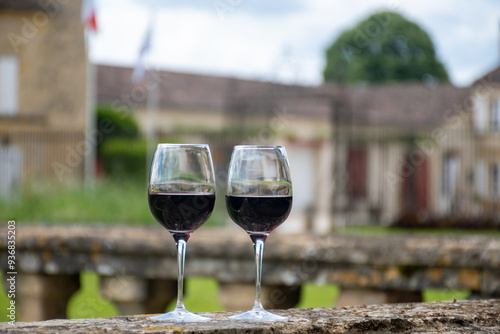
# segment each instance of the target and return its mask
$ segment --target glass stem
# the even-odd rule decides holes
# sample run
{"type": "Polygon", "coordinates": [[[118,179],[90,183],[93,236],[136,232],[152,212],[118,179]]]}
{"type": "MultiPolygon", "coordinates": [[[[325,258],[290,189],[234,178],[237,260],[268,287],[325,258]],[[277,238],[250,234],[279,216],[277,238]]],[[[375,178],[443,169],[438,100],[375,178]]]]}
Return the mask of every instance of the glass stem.
{"type": "Polygon", "coordinates": [[[175,238],[177,247],[177,265],[178,285],[177,300],[176,309],[185,309],[183,302],[184,282],[184,273],[185,259],[187,240],[190,237],[188,236],[184,238],[181,237],[175,238]]]}
{"type": "Polygon", "coordinates": [[[255,261],[256,275],[256,279],[255,283],[256,287],[256,295],[254,304],[253,309],[263,309],[261,301],[261,288],[262,266],[263,249],[264,245],[265,237],[255,237],[253,241],[254,241],[255,261]]]}

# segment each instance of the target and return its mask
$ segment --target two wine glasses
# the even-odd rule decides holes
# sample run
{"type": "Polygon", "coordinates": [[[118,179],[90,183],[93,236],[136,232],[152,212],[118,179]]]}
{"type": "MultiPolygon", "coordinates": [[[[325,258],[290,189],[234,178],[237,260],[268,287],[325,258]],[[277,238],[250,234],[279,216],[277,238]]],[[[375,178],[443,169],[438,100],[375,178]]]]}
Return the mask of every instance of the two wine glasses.
{"type": "MultiPolygon", "coordinates": [[[[177,303],[173,311],[149,318],[153,320],[179,322],[190,322],[207,321],[211,319],[188,311],[183,304],[183,287],[186,244],[191,234],[203,224],[211,215],[215,202],[215,179],[212,159],[208,145],[202,144],[159,144],[155,152],[151,168],[148,190],[149,207],[155,219],[171,233],[177,246],[177,264],[178,280],[177,303]]],[[[263,248],[264,243],[270,232],[283,223],[290,213],[292,202],[292,187],[288,159],[284,146],[259,146],[241,145],[234,147],[231,158],[227,182],[226,201],[227,210],[231,219],[248,233],[254,245],[256,274],[256,297],[252,310],[230,317],[230,319],[258,321],[283,321],[288,319],[264,310],[260,298],[263,248]]]]}

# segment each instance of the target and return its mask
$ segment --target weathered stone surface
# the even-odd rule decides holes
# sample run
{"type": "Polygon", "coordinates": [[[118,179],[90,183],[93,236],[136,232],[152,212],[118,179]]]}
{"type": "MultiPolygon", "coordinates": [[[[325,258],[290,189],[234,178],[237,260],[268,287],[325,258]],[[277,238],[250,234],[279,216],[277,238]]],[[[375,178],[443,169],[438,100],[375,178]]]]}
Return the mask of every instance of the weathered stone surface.
{"type": "Polygon", "coordinates": [[[147,315],[127,316],[111,318],[60,320],[52,320],[40,322],[18,322],[15,327],[11,327],[6,323],[0,324],[0,333],[30,333],[34,332],[53,333],[61,332],[74,333],[214,333],[222,334],[233,333],[390,333],[500,333],[500,300],[481,300],[477,301],[442,302],[406,304],[376,305],[353,307],[313,309],[293,309],[275,312],[290,317],[287,322],[261,323],[228,320],[227,316],[234,314],[230,312],[224,313],[203,313],[213,319],[209,322],[188,324],[165,322],[156,322],[149,320],[147,315]]]}
{"type": "MultiPolygon", "coordinates": [[[[297,286],[306,281],[314,281],[322,283],[336,283],[348,288],[370,288],[374,289],[420,291],[428,287],[469,289],[487,296],[500,296],[500,239],[483,236],[416,236],[408,235],[367,237],[331,235],[326,236],[277,234],[271,235],[266,243],[264,254],[263,281],[265,285],[297,286]]],[[[174,243],[168,232],[160,227],[98,226],[19,226],[17,228],[17,244],[19,271],[26,273],[73,274],[85,270],[94,270],[102,276],[130,275],[148,279],[176,280],[176,252],[174,243]]],[[[193,234],[188,244],[186,268],[186,275],[212,277],[223,283],[252,283],[254,279],[253,249],[249,238],[243,230],[220,230],[202,229],[193,234]]],[[[6,266],[5,252],[0,252],[0,266],[6,266]]],[[[6,239],[0,238],[0,249],[6,249],[6,239]]],[[[0,229],[0,235],[4,235],[5,230],[0,229]]]]}
{"type": "MultiPolygon", "coordinates": [[[[500,268],[500,239],[483,236],[420,236],[408,235],[386,236],[357,236],[335,235],[320,236],[303,234],[299,235],[272,234],[266,243],[265,258],[284,260],[314,260],[326,262],[379,265],[404,265],[411,264],[415,266],[436,267],[458,266],[469,268],[500,268]]],[[[30,225],[18,227],[17,246],[28,251],[46,250],[63,253],[74,252],[88,253],[92,258],[96,258],[101,254],[114,254],[135,255],[144,259],[142,255],[175,255],[176,251],[170,234],[164,229],[157,227],[105,226],[30,225]]],[[[189,242],[188,256],[209,257],[252,258],[252,247],[248,237],[244,231],[227,229],[227,230],[202,229],[193,234],[189,242]]],[[[0,247],[4,249],[6,240],[0,239],[0,247]]],[[[1,235],[6,235],[6,229],[0,229],[1,235]]]]}

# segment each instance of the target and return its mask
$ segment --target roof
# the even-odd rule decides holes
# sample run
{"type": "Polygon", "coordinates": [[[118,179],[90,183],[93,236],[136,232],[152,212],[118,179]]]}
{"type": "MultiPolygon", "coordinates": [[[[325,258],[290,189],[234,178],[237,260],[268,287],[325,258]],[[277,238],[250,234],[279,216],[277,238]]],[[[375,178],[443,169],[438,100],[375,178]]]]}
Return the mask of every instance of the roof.
{"type": "Polygon", "coordinates": [[[473,83],[473,86],[476,87],[479,85],[491,83],[500,83],[500,66],[496,68],[487,73],[478,79],[473,83]]]}
{"type": "MultiPolygon", "coordinates": [[[[270,82],[218,76],[168,71],[159,71],[158,76],[160,83],[160,107],[193,110],[225,110],[235,106],[235,101],[239,103],[238,107],[242,107],[241,103],[249,101],[258,109],[264,106],[271,96],[274,101],[278,100],[284,102],[283,97],[295,100],[294,96],[313,96],[314,92],[319,91],[318,87],[279,84],[270,82]]],[[[133,72],[132,68],[103,65],[97,65],[97,101],[104,103],[116,103],[127,104],[133,109],[138,107],[144,108],[146,104],[143,86],[133,84],[131,78],[133,72]]],[[[303,114],[306,108],[309,116],[329,117],[329,104],[324,102],[318,103],[314,101],[306,103],[304,108],[300,108],[304,101],[294,101],[288,111],[297,114],[303,114]]]]}
{"type": "MultiPolygon", "coordinates": [[[[326,120],[330,119],[332,106],[337,106],[336,101],[344,104],[344,111],[335,111],[346,113],[350,120],[360,123],[394,125],[409,125],[422,126],[442,123],[444,114],[448,110],[464,104],[470,94],[471,87],[461,88],[448,84],[429,86],[419,83],[366,85],[357,87],[341,87],[330,84],[315,86],[288,85],[262,81],[188,73],[159,71],[160,89],[160,105],[161,109],[174,108],[188,110],[244,110],[257,113],[262,110],[276,107],[285,108],[287,113],[326,120]]],[[[98,80],[97,96],[98,102],[125,104],[132,108],[145,107],[146,101],[144,86],[131,83],[132,68],[98,65],[97,82],[98,80]]]]}
{"type": "Polygon", "coordinates": [[[29,11],[33,11],[40,10],[41,8],[39,1],[35,0],[21,0],[23,1],[15,0],[0,0],[0,10],[4,10],[5,9],[10,10],[29,11]]]}
{"type": "Polygon", "coordinates": [[[461,88],[448,84],[442,84],[431,87],[418,83],[404,83],[389,85],[375,85],[363,87],[352,88],[347,92],[349,99],[351,118],[358,123],[375,124],[429,126],[440,124],[444,121],[448,110],[458,108],[463,110],[468,106],[467,101],[471,91],[470,87],[461,88]]]}

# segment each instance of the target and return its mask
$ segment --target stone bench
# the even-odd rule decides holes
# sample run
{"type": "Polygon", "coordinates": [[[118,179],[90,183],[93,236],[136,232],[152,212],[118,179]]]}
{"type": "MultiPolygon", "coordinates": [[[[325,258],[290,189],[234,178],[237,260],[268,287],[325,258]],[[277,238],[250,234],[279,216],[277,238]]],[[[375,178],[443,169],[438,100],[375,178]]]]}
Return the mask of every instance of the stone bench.
{"type": "Polygon", "coordinates": [[[276,311],[276,313],[290,317],[288,321],[271,323],[240,322],[228,320],[227,316],[234,314],[230,312],[201,313],[213,318],[210,322],[188,324],[165,322],[156,322],[149,320],[147,315],[124,316],[111,318],[60,320],[53,320],[37,322],[16,322],[14,328],[6,323],[0,323],[0,333],[31,333],[36,332],[51,333],[55,332],[76,333],[213,333],[221,334],[232,333],[389,333],[500,333],[500,300],[476,300],[470,301],[377,305],[310,309],[293,309],[276,311]]]}
{"type": "MultiPolygon", "coordinates": [[[[265,246],[263,276],[265,307],[286,309],[294,306],[299,300],[301,285],[307,282],[338,284],[341,288],[341,294],[336,306],[360,304],[421,301],[421,293],[425,288],[468,289],[476,296],[487,298],[500,297],[500,239],[478,236],[418,236],[404,235],[392,236],[296,235],[275,233],[270,236],[265,246]]],[[[115,303],[121,314],[158,313],[176,296],[176,249],[172,238],[168,232],[160,227],[98,226],[31,226],[18,224],[16,231],[17,275],[16,303],[20,310],[19,319],[28,321],[64,317],[67,300],[79,287],[79,273],[86,270],[95,271],[101,276],[101,295],[115,303]]],[[[218,281],[220,300],[227,310],[241,310],[249,307],[254,295],[254,265],[252,244],[245,232],[239,229],[216,230],[203,228],[193,234],[188,243],[186,269],[186,275],[212,277],[218,281]],[[234,298],[236,292],[240,298],[234,298]]],[[[6,238],[0,238],[0,268],[7,273],[6,238]]],[[[0,229],[0,235],[6,235],[6,229],[0,229]]]]}

